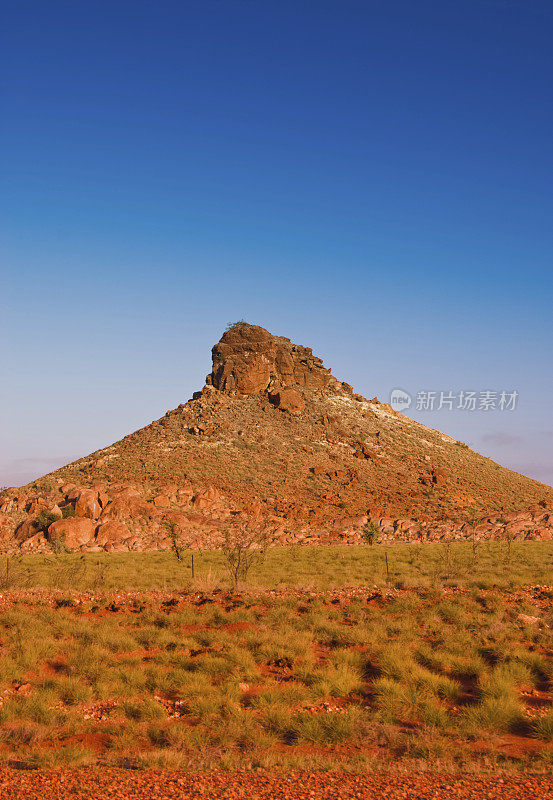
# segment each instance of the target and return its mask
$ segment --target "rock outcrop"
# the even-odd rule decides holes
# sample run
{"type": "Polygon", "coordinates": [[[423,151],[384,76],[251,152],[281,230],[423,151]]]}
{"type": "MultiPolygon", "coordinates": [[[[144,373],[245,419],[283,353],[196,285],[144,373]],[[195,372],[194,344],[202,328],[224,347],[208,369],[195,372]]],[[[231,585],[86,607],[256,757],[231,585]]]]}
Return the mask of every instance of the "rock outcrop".
{"type": "Polygon", "coordinates": [[[300,414],[305,408],[305,403],[301,393],[297,390],[291,387],[288,387],[269,393],[269,401],[276,407],[285,412],[292,414],[300,414]]]}
{"type": "Polygon", "coordinates": [[[377,525],[382,541],[419,541],[464,538],[550,539],[553,535],[553,489],[505,469],[448,436],[419,424],[374,398],[369,401],[335,378],[311,350],[257,326],[241,323],[226,331],[213,349],[213,367],[202,390],[191,399],[144,428],[25,487],[0,491],[0,547],[38,553],[65,548],[87,551],[151,550],[172,548],[176,536],[183,546],[212,548],[220,545],[229,526],[251,524],[269,527],[280,543],[360,543],[366,522],[377,525]]]}
{"type": "MultiPolygon", "coordinates": [[[[211,486],[193,495],[169,485],[148,500],[138,494],[136,487],[116,486],[102,490],[107,499],[106,510],[111,509],[111,516],[101,512],[98,519],[82,516],[65,518],[52,522],[46,530],[39,529],[36,518],[30,517],[19,526],[11,547],[19,547],[27,553],[67,550],[97,552],[143,551],[173,548],[175,539],[182,545],[193,549],[217,548],[222,544],[224,530],[233,518],[241,523],[268,524],[275,533],[278,544],[363,544],[363,527],[370,522],[378,529],[378,540],[382,543],[403,542],[450,541],[465,539],[476,541],[507,539],[512,541],[533,540],[549,541],[553,539],[553,509],[538,504],[525,511],[489,514],[469,522],[458,518],[442,518],[426,519],[394,516],[390,509],[370,509],[363,515],[338,517],[324,525],[319,518],[314,524],[308,524],[312,509],[307,504],[247,502],[239,509],[220,491],[211,486]],[[135,505],[120,504],[121,497],[133,498],[135,505]],[[159,497],[167,500],[160,506],[159,497]]],[[[345,470],[328,471],[323,475],[319,466],[310,468],[310,474],[344,486],[352,485],[353,476],[345,470]]],[[[85,488],[68,493],[77,500],[71,501],[59,486],[61,508],[74,507],[85,488]]],[[[335,501],[330,494],[329,505],[335,501]]]]}
{"type": "Polygon", "coordinates": [[[308,387],[314,389],[338,388],[340,384],[324,366],[321,359],[314,356],[310,348],[294,344],[287,338],[274,336],[261,327],[244,323],[238,323],[225,333],[212,350],[213,368],[211,374],[207,376],[206,383],[222,391],[246,395],[253,395],[271,392],[287,387],[308,387]]]}

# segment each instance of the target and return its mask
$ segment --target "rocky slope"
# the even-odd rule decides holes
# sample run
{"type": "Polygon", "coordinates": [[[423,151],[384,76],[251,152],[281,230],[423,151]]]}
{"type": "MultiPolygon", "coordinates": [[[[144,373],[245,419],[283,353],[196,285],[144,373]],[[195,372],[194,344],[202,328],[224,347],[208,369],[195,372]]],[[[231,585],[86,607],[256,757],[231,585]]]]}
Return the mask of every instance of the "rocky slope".
{"type": "Polygon", "coordinates": [[[242,524],[268,525],[282,542],[358,541],[366,521],[374,521],[383,539],[435,539],[457,537],[550,537],[553,530],[553,489],[503,468],[446,435],[429,429],[374,399],[368,401],[335,377],[310,350],[248,323],[239,323],[226,332],[212,350],[213,366],[203,389],[190,400],[146,427],[23,488],[11,488],[0,494],[0,532],[4,548],[19,547],[28,552],[62,548],[93,550],[152,549],[170,547],[175,536],[196,547],[216,546],[226,528],[242,524]]]}

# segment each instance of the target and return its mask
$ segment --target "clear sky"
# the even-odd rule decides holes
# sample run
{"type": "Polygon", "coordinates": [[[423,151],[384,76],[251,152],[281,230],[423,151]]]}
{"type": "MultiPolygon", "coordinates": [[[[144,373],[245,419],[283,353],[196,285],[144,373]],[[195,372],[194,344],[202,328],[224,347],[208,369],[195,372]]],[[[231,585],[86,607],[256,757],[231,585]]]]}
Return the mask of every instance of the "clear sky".
{"type": "Polygon", "coordinates": [[[0,484],[18,484],[118,439],[188,399],[210,369],[210,349],[229,321],[244,318],[313,348],[335,372],[366,396],[387,400],[393,387],[409,391],[519,391],[516,411],[407,411],[510,467],[553,483],[553,372],[552,368],[553,240],[553,7],[550,0],[310,0],[48,1],[10,0],[4,5],[0,49],[2,81],[1,299],[0,484]]]}

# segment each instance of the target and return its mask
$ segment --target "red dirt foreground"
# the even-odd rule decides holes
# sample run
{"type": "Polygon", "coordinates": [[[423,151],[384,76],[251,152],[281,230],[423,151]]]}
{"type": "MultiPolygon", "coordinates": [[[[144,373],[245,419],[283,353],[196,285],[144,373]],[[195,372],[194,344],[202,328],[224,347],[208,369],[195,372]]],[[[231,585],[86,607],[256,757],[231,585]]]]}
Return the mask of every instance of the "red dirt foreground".
{"type": "Polygon", "coordinates": [[[120,770],[30,771],[2,769],[0,773],[0,797],[12,800],[59,800],[67,798],[74,800],[100,800],[104,798],[142,800],[175,800],[227,798],[234,800],[347,800],[361,798],[396,800],[411,798],[434,800],[479,799],[494,800],[498,798],[553,800],[553,778],[539,776],[497,777],[440,776],[423,774],[385,775],[358,775],[350,773],[291,773],[279,776],[247,773],[215,773],[194,775],[151,771],[129,772],[120,770]]]}

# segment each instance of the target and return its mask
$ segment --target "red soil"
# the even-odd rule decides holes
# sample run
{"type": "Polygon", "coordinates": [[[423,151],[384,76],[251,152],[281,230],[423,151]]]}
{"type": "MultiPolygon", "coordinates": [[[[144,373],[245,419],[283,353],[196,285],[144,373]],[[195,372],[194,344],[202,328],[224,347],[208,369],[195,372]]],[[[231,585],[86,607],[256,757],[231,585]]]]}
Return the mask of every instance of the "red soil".
{"type": "Polygon", "coordinates": [[[31,771],[5,768],[0,771],[0,797],[12,800],[64,800],[68,798],[75,800],[122,800],[128,798],[135,800],[213,800],[218,797],[233,800],[383,800],[481,800],[511,800],[553,800],[553,778],[540,776],[501,777],[447,776],[420,774],[382,775],[357,775],[349,773],[292,773],[281,776],[255,773],[228,773],[188,774],[151,771],[137,772],[119,770],[31,771]]]}

